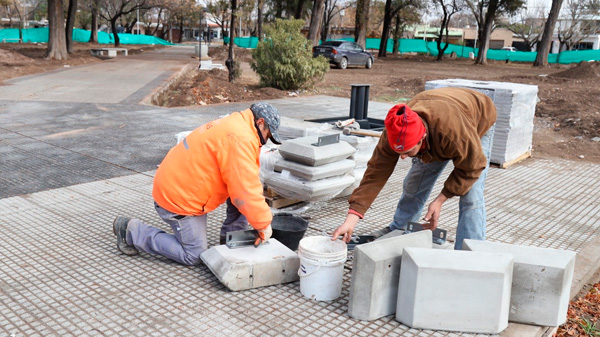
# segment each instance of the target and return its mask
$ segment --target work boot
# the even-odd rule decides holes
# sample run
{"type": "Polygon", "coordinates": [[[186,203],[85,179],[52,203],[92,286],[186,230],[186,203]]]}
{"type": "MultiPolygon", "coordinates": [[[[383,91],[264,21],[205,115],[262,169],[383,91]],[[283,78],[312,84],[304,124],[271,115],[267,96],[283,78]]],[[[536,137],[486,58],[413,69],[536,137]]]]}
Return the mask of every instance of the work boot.
{"type": "Polygon", "coordinates": [[[122,252],[123,254],[131,256],[139,254],[139,250],[132,245],[127,244],[126,239],[126,233],[128,224],[130,220],[129,218],[121,216],[117,216],[113,223],[113,231],[117,238],[117,246],[118,250],[122,252]]]}
{"type": "Polygon", "coordinates": [[[391,232],[392,230],[388,227],[390,226],[386,226],[386,227],[376,230],[369,234],[370,235],[374,237],[374,239],[377,239],[391,232]]]}

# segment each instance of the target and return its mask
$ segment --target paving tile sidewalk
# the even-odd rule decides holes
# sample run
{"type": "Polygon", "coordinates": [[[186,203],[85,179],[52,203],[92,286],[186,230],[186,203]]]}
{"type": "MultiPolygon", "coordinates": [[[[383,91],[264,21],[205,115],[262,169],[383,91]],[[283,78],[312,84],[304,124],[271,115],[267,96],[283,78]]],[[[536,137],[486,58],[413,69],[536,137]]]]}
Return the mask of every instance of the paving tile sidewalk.
{"type": "MultiPolygon", "coordinates": [[[[150,194],[153,171],[141,173],[8,198],[0,199],[0,253],[2,257],[0,289],[0,332],[10,336],[89,336],[111,335],[140,336],[394,336],[473,336],[466,334],[415,330],[398,323],[390,316],[371,322],[363,322],[348,318],[347,307],[351,262],[347,263],[341,298],[331,302],[314,302],[301,296],[298,282],[240,292],[227,291],[205,266],[187,267],[144,254],[134,257],[123,256],[116,250],[110,222],[117,213],[135,216],[165,228],[153,210],[150,194]]],[[[578,251],[585,244],[599,235],[600,211],[596,207],[600,187],[598,166],[533,159],[507,170],[492,169],[488,178],[487,197],[489,223],[488,238],[494,241],[573,250],[578,251]]],[[[401,180],[408,168],[408,162],[401,162],[392,179],[356,232],[366,233],[387,223],[393,213],[401,180]]],[[[306,214],[311,217],[308,235],[317,235],[323,231],[330,232],[343,221],[347,205],[343,197],[313,206],[306,214]]],[[[457,213],[456,200],[445,205],[441,222],[453,237],[457,213]]],[[[217,244],[219,224],[225,219],[222,208],[210,214],[209,245],[217,244]]]]}

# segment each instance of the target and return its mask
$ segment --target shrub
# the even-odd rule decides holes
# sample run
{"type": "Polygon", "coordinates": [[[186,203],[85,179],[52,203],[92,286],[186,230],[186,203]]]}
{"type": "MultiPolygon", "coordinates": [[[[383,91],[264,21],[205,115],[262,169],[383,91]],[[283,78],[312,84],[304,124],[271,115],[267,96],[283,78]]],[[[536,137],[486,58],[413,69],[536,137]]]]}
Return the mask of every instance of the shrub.
{"type": "Polygon", "coordinates": [[[259,75],[261,86],[275,87],[284,90],[291,90],[309,87],[322,80],[325,74],[329,69],[329,62],[323,57],[313,58],[311,46],[308,41],[300,32],[304,24],[304,20],[286,20],[278,19],[273,23],[265,27],[265,39],[259,43],[252,53],[254,61],[251,65],[252,69],[259,75]]]}

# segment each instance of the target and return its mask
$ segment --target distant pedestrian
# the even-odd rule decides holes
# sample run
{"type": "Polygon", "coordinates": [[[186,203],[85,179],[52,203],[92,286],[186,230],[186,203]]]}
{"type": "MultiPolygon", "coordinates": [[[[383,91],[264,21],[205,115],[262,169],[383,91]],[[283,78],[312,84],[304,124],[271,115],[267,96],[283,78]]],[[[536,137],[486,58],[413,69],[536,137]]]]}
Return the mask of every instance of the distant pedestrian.
{"type": "Polygon", "coordinates": [[[259,161],[260,149],[269,139],[277,144],[282,143],[278,134],[280,115],[276,108],[267,103],[255,103],[248,109],[208,123],[196,129],[170,150],[158,168],[154,180],[152,193],[155,209],[164,222],[170,225],[175,234],[170,234],[160,229],[150,226],[139,220],[121,216],[116,217],[113,223],[113,230],[117,238],[117,248],[126,255],[136,255],[141,250],[148,253],[161,255],[186,265],[197,265],[200,261],[200,254],[207,249],[207,214],[227,202],[227,216],[221,228],[220,242],[224,244],[226,232],[247,229],[249,223],[258,233],[264,242],[271,237],[272,231],[271,227],[272,215],[263,195],[263,189],[259,176],[259,161]]]}
{"type": "Polygon", "coordinates": [[[389,111],[385,121],[385,129],[370,160],[362,181],[349,198],[350,207],[345,222],[334,231],[332,240],[343,234],[343,241],[348,242],[358,222],[362,218],[390,177],[399,159],[412,158],[412,165],[402,184],[403,192],[396,209],[393,220],[389,225],[373,233],[376,238],[397,229],[405,230],[409,222],[417,222],[434,185],[449,161],[453,162],[454,168],[446,180],[441,192],[429,206],[423,219],[427,222],[423,228],[434,230],[437,226],[443,203],[454,196],[460,196],[458,224],[454,249],[461,249],[464,238],[485,240],[486,216],[484,194],[484,185],[487,174],[496,118],[496,109],[491,99],[485,95],[473,90],[458,88],[440,88],[419,93],[406,104],[398,104],[389,111]]]}

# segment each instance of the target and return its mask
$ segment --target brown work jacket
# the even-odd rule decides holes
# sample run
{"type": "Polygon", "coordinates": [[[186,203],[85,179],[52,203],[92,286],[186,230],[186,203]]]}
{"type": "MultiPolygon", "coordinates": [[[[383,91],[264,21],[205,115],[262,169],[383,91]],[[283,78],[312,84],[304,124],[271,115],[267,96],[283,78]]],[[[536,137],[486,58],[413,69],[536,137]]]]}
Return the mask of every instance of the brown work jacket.
{"type": "MultiPolygon", "coordinates": [[[[496,109],[491,99],[484,94],[468,89],[450,87],[425,91],[418,94],[406,104],[419,115],[425,124],[427,136],[426,148],[419,154],[420,159],[426,163],[437,161],[453,160],[454,169],[445,181],[442,193],[449,198],[466,194],[477,180],[488,163],[481,146],[481,138],[492,127],[496,120],[496,109]]],[[[349,199],[350,209],[364,215],[393,172],[400,156],[390,148],[385,129],[369,161],[367,169],[359,186],[352,194],[349,199]]]]}

